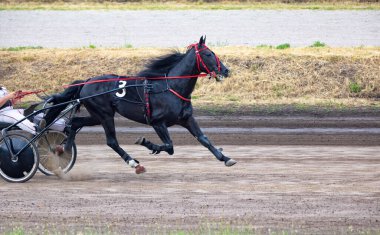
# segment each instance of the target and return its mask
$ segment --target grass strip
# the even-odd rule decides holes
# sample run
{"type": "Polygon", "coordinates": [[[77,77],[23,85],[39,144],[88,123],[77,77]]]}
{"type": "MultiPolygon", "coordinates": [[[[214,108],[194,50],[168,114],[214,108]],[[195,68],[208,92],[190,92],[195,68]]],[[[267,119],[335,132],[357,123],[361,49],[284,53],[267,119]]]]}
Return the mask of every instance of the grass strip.
{"type": "Polygon", "coordinates": [[[303,9],[312,10],[380,10],[380,2],[376,1],[315,1],[299,2],[289,1],[289,3],[285,3],[281,1],[214,1],[210,2],[202,1],[136,1],[132,2],[104,1],[100,2],[96,1],[17,1],[9,0],[0,2],[0,10],[269,10],[299,10],[303,9]]]}

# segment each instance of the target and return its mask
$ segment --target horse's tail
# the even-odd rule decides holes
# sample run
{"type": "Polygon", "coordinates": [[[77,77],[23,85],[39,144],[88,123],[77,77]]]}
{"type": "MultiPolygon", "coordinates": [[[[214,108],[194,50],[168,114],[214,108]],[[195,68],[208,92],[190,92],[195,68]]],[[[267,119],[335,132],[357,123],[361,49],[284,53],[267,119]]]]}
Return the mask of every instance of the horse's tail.
{"type": "Polygon", "coordinates": [[[75,99],[79,98],[79,95],[81,90],[84,85],[80,83],[84,83],[86,81],[82,80],[77,80],[73,82],[72,82],[69,87],[65,89],[62,93],[56,94],[51,97],[53,98],[52,101],[55,105],[56,104],[69,101],[75,99]]]}
{"type": "MultiPolygon", "coordinates": [[[[47,98],[47,102],[51,102],[54,105],[72,100],[79,98],[80,92],[83,86],[83,84],[79,84],[86,82],[83,80],[77,80],[72,83],[71,83],[69,87],[65,89],[62,93],[55,94],[47,98]]],[[[61,111],[65,109],[65,106],[60,106],[58,107],[54,107],[48,110],[44,118],[46,122],[46,126],[47,125],[54,121],[58,116],[61,112],[61,111]]]]}

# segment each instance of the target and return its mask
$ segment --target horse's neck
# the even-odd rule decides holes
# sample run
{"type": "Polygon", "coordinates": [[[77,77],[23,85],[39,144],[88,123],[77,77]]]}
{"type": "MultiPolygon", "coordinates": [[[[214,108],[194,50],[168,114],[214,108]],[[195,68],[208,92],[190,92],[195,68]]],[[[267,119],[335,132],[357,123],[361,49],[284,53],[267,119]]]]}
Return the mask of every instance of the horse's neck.
{"type": "MultiPolygon", "coordinates": [[[[172,69],[170,71],[168,74],[169,77],[174,76],[172,77],[179,76],[189,76],[198,75],[199,73],[197,68],[196,67],[196,62],[194,57],[192,60],[191,56],[187,55],[191,58],[186,58],[181,61],[172,69]]],[[[189,97],[193,91],[195,87],[196,81],[197,83],[197,78],[195,77],[196,78],[184,79],[177,79],[171,80],[170,84],[171,88],[185,97],[189,97]]]]}

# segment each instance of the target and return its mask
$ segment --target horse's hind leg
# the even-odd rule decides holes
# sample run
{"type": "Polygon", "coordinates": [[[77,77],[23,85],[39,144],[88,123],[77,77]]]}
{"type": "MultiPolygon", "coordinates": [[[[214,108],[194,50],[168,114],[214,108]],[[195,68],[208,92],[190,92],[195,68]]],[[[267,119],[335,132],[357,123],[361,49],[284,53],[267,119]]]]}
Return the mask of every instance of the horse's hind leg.
{"type": "Polygon", "coordinates": [[[99,120],[91,116],[87,116],[89,117],[76,117],[72,118],[69,125],[68,126],[68,136],[64,149],[65,152],[71,151],[73,143],[74,143],[76,134],[79,129],[85,126],[91,126],[100,125],[101,123],[99,120]]]}
{"type": "Polygon", "coordinates": [[[172,141],[169,134],[167,127],[164,123],[160,123],[152,126],[155,130],[157,134],[163,142],[164,143],[163,145],[159,145],[151,143],[151,142],[143,137],[140,137],[136,142],[136,144],[140,144],[140,145],[144,146],[150,150],[152,150],[152,154],[158,154],[162,151],[166,152],[170,155],[174,154],[174,151],[172,141]]]}
{"type": "Polygon", "coordinates": [[[226,166],[231,166],[237,163],[236,161],[228,157],[227,157],[223,154],[221,149],[219,149],[215,148],[211,142],[207,137],[208,136],[204,135],[196,121],[193,116],[190,116],[189,118],[178,123],[187,129],[188,129],[191,134],[195,137],[196,137],[199,142],[204,146],[210,150],[217,159],[224,162],[226,166]]]}

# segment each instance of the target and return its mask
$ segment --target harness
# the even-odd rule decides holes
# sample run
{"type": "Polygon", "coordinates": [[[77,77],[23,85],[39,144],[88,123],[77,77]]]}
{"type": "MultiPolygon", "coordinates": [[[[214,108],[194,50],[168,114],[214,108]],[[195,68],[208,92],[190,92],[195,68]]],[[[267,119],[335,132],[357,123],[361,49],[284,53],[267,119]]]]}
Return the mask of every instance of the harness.
{"type": "Polygon", "coordinates": [[[148,124],[150,124],[152,114],[151,109],[150,100],[150,96],[154,94],[158,94],[168,92],[168,91],[172,93],[182,100],[186,102],[190,102],[192,100],[189,98],[184,97],[174,90],[174,89],[170,88],[170,86],[168,82],[168,79],[164,80],[166,81],[166,85],[164,89],[158,90],[153,89],[154,87],[152,83],[152,79],[146,78],[143,82],[141,87],[143,88],[142,94],[140,96],[140,91],[139,91],[137,86],[136,88],[136,93],[138,96],[138,100],[134,100],[128,99],[124,97],[118,97],[115,99],[135,104],[142,105],[144,106],[145,114],[145,118],[148,124]]]}
{"type": "Polygon", "coordinates": [[[150,100],[149,94],[151,93],[151,89],[148,86],[148,80],[145,80],[144,83],[144,98],[145,104],[145,117],[148,124],[150,124],[151,119],[151,115],[150,100]]]}

